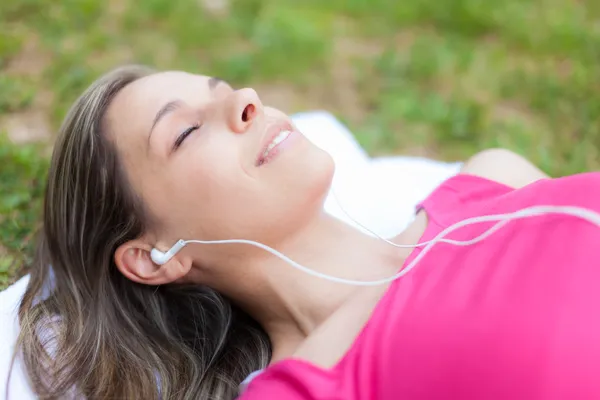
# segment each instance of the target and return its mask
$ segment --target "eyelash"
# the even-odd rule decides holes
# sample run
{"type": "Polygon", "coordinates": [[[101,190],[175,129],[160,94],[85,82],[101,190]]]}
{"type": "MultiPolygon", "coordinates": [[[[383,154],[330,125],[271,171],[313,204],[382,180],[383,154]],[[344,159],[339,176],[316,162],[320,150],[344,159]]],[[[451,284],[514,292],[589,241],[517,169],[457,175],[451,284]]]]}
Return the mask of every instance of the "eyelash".
{"type": "Polygon", "coordinates": [[[191,133],[200,128],[200,127],[199,123],[188,128],[179,135],[174,144],[173,148],[174,150],[180,147],[180,146],[183,142],[191,133]]]}

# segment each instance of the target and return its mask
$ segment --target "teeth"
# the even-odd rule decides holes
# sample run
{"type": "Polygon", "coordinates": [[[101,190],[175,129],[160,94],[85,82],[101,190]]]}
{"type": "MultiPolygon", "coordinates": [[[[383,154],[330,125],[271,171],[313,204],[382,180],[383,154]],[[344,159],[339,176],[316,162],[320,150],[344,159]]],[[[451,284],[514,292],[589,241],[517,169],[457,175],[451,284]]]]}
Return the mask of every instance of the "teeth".
{"type": "Polygon", "coordinates": [[[292,132],[288,130],[284,130],[279,133],[269,144],[263,154],[263,157],[266,157],[271,150],[277,145],[287,138],[291,133],[292,132]]]}

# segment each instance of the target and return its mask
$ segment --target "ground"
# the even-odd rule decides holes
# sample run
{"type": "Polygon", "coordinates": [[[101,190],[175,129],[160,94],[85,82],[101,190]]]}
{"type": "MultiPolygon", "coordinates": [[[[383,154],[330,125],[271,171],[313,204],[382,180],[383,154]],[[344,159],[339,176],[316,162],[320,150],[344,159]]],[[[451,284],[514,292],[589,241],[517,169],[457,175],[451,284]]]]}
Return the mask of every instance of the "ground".
{"type": "Polygon", "coordinates": [[[38,228],[45,174],[53,138],[68,107],[79,93],[103,72],[122,63],[144,63],[160,69],[181,69],[221,77],[236,87],[253,86],[265,102],[289,112],[320,108],[334,113],[348,125],[371,154],[393,153],[424,155],[445,160],[462,160],[481,148],[503,146],[528,157],[554,177],[599,168],[600,159],[600,2],[593,0],[301,0],[133,0],[1,0],[0,5],[0,288],[7,286],[20,272],[18,266],[31,259],[33,238],[38,228]]]}

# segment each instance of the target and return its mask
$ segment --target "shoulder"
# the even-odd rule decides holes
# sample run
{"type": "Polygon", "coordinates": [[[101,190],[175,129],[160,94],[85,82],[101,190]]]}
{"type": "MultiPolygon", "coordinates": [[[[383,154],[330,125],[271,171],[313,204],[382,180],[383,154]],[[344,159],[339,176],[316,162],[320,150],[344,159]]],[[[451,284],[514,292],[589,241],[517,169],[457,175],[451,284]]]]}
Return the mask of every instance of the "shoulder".
{"type": "Polygon", "coordinates": [[[518,154],[506,149],[495,148],[482,151],[471,157],[462,167],[461,172],[477,176],[501,183],[513,188],[521,188],[541,179],[549,177],[537,167],[525,158],[518,154]]]}
{"type": "Polygon", "coordinates": [[[432,192],[419,206],[426,212],[429,219],[443,226],[455,222],[473,212],[479,212],[482,208],[491,207],[500,203],[504,204],[520,202],[540,191],[534,183],[549,180],[547,175],[521,155],[505,149],[488,149],[474,155],[465,161],[459,173],[445,181],[432,192]],[[532,190],[522,191],[526,186],[532,190]]]}

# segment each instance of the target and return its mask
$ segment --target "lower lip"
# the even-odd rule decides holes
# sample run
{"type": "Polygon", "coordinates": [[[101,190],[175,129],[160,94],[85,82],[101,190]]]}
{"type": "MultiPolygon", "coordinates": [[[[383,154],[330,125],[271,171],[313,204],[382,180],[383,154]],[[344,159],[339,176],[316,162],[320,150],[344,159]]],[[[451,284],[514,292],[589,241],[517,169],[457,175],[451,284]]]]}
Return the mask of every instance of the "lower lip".
{"type": "Polygon", "coordinates": [[[262,166],[269,163],[276,157],[284,150],[292,145],[299,139],[301,135],[298,131],[294,129],[285,139],[272,149],[271,149],[266,157],[262,158],[257,162],[257,166],[262,166]]]}

